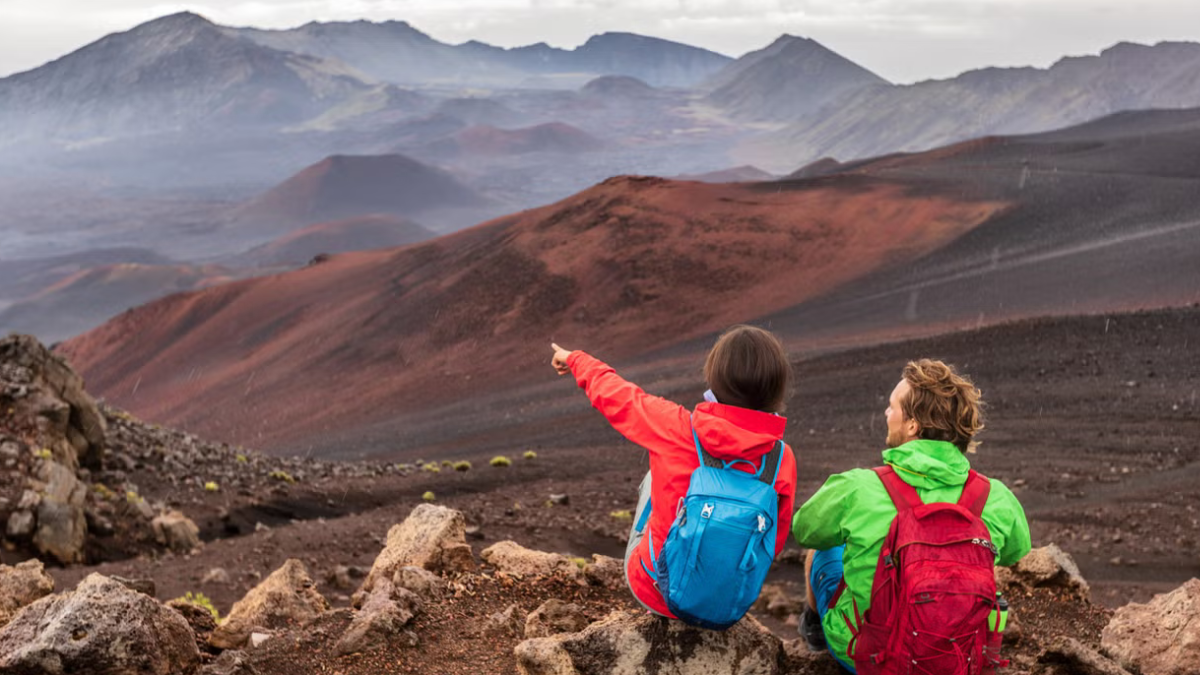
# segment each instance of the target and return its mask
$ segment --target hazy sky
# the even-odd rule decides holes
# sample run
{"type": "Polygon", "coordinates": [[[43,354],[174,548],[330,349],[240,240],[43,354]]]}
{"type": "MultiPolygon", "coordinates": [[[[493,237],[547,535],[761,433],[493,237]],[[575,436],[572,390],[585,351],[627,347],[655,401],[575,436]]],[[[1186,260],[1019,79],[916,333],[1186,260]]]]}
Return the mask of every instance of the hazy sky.
{"type": "Polygon", "coordinates": [[[1030,65],[1046,67],[1064,55],[1093,54],[1119,41],[1151,43],[1166,40],[1200,41],[1200,3],[1196,0],[821,0],[205,0],[195,3],[152,0],[0,0],[0,75],[33,68],[111,32],[122,31],[148,19],[187,9],[226,25],[287,28],[314,20],[403,19],[436,39],[455,44],[472,38],[504,47],[543,41],[564,48],[576,47],[593,34],[608,31],[627,31],[679,41],[735,56],[763,47],[784,32],[811,38],[895,83],[953,76],[965,70],[991,65],[1030,65]]]}

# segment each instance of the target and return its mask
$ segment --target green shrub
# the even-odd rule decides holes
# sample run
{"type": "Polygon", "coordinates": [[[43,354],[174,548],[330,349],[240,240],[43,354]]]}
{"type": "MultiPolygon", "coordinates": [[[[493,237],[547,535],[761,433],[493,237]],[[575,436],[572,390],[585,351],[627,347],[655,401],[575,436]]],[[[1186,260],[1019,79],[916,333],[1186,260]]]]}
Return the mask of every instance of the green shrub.
{"type": "Polygon", "coordinates": [[[612,512],[608,515],[613,518],[620,521],[632,521],[632,513],[628,510],[617,510],[612,512]]]}
{"type": "Polygon", "coordinates": [[[285,471],[276,469],[269,473],[270,478],[288,483],[295,483],[295,478],[285,471]]]}
{"type": "Polygon", "coordinates": [[[427,472],[438,473],[440,472],[440,467],[438,464],[430,462],[423,465],[422,470],[427,472]]]}
{"type": "Polygon", "coordinates": [[[441,466],[445,468],[450,468],[454,466],[454,462],[453,461],[448,459],[445,459],[441,461],[441,466]]]}
{"type": "Polygon", "coordinates": [[[469,471],[472,467],[471,462],[463,460],[453,463],[453,467],[455,471],[462,472],[469,471]]]}
{"type": "Polygon", "coordinates": [[[431,491],[427,491],[422,495],[422,499],[427,502],[434,502],[436,498],[435,494],[431,491]]]}
{"type": "Polygon", "coordinates": [[[504,456],[497,456],[492,458],[489,462],[491,466],[496,467],[507,467],[511,466],[511,461],[508,457],[504,456]]]}
{"type": "Polygon", "coordinates": [[[239,463],[248,463],[248,459],[246,455],[242,454],[236,454],[236,461],[239,463]]]}
{"type": "Polygon", "coordinates": [[[34,453],[35,457],[40,459],[47,460],[52,459],[52,451],[48,448],[43,447],[34,453]]]}
{"type": "Polygon", "coordinates": [[[204,489],[209,492],[219,492],[219,486],[217,482],[213,481],[207,481],[204,485],[204,489]]]}
{"type": "Polygon", "coordinates": [[[220,622],[220,615],[210,599],[202,593],[195,593],[188,591],[185,595],[170,601],[173,602],[182,602],[205,609],[211,613],[215,621],[220,622]]]}
{"type": "Polygon", "coordinates": [[[524,459],[528,460],[532,460],[537,457],[537,453],[532,450],[527,450],[523,455],[524,459]]]}
{"type": "Polygon", "coordinates": [[[136,504],[142,502],[143,498],[136,492],[132,490],[127,490],[125,494],[127,502],[131,504],[136,504]]]}
{"type": "Polygon", "coordinates": [[[106,500],[112,500],[116,498],[116,494],[103,483],[97,483],[93,485],[93,489],[100,498],[106,500]]]}

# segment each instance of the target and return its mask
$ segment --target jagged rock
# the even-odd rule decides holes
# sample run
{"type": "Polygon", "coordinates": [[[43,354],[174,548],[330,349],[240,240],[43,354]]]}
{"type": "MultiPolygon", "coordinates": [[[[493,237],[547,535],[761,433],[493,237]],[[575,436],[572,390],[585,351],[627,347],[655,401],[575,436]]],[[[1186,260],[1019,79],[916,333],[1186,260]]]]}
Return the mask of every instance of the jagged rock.
{"type": "Polygon", "coordinates": [[[751,617],[746,617],[726,631],[711,631],[689,627],[681,622],[654,616],[643,611],[617,611],[579,632],[522,641],[514,650],[519,672],[525,675],[590,675],[594,674],[649,675],[692,673],[737,673],[741,675],[775,675],[778,671],[782,642],[751,617]]]}
{"type": "Polygon", "coordinates": [[[393,577],[393,583],[396,587],[406,589],[416,594],[424,600],[438,600],[445,594],[446,584],[442,578],[422,568],[407,566],[398,569],[393,577]]]}
{"type": "Polygon", "coordinates": [[[502,611],[488,616],[485,622],[483,631],[485,635],[494,636],[517,636],[523,633],[526,617],[517,604],[511,604],[502,611]]]}
{"type": "Polygon", "coordinates": [[[619,589],[624,587],[626,583],[622,560],[599,554],[593,554],[593,562],[585,567],[583,571],[585,577],[590,584],[604,587],[610,589],[619,589]]]}
{"type": "Polygon", "coordinates": [[[54,461],[44,461],[38,469],[37,478],[46,485],[37,506],[36,529],[33,535],[33,544],[41,554],[51,556],[65,564],[84,562],[83,548],[87,531],[84,505],[87,492],[86,486],[77,479],[73,470],[54,461]]]}
{"type": "Polygon", "coordinates": [[[34,337],[26,335],[11,335],[0,340],[0,402],[7,408],[12,408],[15,419],[26,420],[37,430],[36,447],[50,449],[52,459],[73,471],[82,465],[97,469],[104,446],[106,426],[104,419],[93,399],[84,390],[82,380],[61,357],[50,352],[34,337]]]}
{"type": "Polygon", "coordinates": [[[1052,643],[1038,658],[1039,663],[1050,666],[1049,672],[1045,675],[1118,675],[1130,675],[1129,671],[1073,638],[1062,636],[1058,636],[1052,643]]]}
{"type": "Polygon", "coordinates": [[[409,589],[395,587],[389,579],[379,579],[334,649],[338,655],[343,655],[374,650],[398,642],[407,646],[417,646],[416,634],[403,629],[421,609],[421,599],[409,589]]]}
{"type": "Polygon", "coordinates": [[[548,637],[552,635],[563,633],[573,633],[584,629],[589,623],[580,606],[564,602],[556,598],[552,598],[541,605],[527,616],[524,628],[524,637],[529,638],[548,637]]]}
{"type": "Polygon", "coordinates": [[[171,510],[154,518],[151,523],[155,537],[159,544],[180,552],[188,552],[201,546],[198,526],[180,511],[171,510]]]}
{"type": "Polygon", "coordinates": [[[221,653],[214,662],[202,668],[202,675],[258,675],[258,671],[252,665],[245,652],[238,650],[226,650],[221,653]]]}
{"type": "Polygon", "coordinates": [[[474,569],[476,564],[469,545],[465,542],[465,520],[462,512],[431,504],[419,504],[402,523],[395,525],[389,530],[385,547],[376,559],[371,569],[355,597],[361,599],[368,595],[379,578],[392,579],[398,569],[407,566],[416,566],[435,572],[464,572],[474,569]]]}
{"type": "Polygon", "coordinates": [[[315,590],[315,584],[308,574],[302,562],[295,559],[289,559],[284,565],[270,575],[243,598],[234,604],[227,618],[213,633],[208,644],[221,649],[231,649],[243,647],[254,630],[260,628],[272,629],[285,626],[290,623],[304,624],[329,608],[327,601],[315,590]]]}
{"type": "Polygon", "coordinates": [[[208,639],[217,626],[217,621],[209,609],[192,603],[182,598],[178,598],[167,602],[166,606],[178,612],[187,621],[193,632],[198,649],[203,650],[207,644],[208,639]]]}
{"type": "Polygon", "coordinates": [[[1089,587],[1070,555],[1053,543],[1045,547],[1034,549],[1011,568],[996,567],[996,579],[998,588],[1017,586],[1028,588],[1039,587],[1055,587],[1064,588],[1080,599],[1088,600],[1090,592],[1089,587]]]}
{"type": "Polygon", "coordinates": [[[542,552],[525,548],[508,539],[492,545],[481,552],[481,558],[501,572],[522,576],[551,576],[555,575],[574,580],[581,581],[582,571],[571,559],[560,554],[542,552]]]}
{"type": "Polygon", "coordinates": [[[1117,610],[1109,624],[1102,632],[1101,647],[1125,668],[1147,675],[1188,675],[1200,672],[1200,579],[1193,578],[1174,591],[1154,596],[1148,604],[1132,603],[1117,610]]]}
{"type": "Polygon", "coordinates": [[[54,579],[45,573],[42,562],[35,559],[12,566],[0,565],[0,627],[6,625],[21,608],[53,592],[54,588],[54,579]]]}
{"type": "Polygon", "coordinates": [[[189,675],[197,670],[200,659],[192,631],[182,616],[145,595],[134,592],[107,577],[92,573],[71,592],[45,597],[24,608],[9,624],[0,630],[0,672],[27,675],[61,675],[65,673],[129,673],[161,675],[189,675]]]}

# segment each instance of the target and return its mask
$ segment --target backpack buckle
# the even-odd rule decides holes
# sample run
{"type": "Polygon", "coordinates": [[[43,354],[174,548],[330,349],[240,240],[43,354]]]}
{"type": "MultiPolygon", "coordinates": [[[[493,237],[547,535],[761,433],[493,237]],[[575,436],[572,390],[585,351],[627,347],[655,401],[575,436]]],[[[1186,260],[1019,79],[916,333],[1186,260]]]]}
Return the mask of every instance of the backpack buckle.
{"type": "Polygon", "coordinates": [[[708,519],[712,515],[715,505],[711,503],[707,503],[702,507],[701,518],[708,519]]]}
{"type": "Polygon", "coordinates": [[[757,517],[758,523],[758,532],[761,533],[765,532],[767,528],[767,523],[763,515],[759,514],[757,517]]]}

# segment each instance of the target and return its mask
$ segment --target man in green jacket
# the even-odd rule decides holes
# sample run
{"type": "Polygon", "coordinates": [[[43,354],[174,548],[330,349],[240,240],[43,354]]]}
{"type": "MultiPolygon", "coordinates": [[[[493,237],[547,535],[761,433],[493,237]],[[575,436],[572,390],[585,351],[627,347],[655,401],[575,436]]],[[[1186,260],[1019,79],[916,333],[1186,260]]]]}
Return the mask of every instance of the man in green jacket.
{"type": "MultiPolygon", "coordinates": [[[[882,543],[897,512],[877,473],[867,469],[855,469],[834,475],[794,514],[792,534],[800,545],[811,550],[806,559],[807,607],[801,619],[801,633],[812,650],[828,649],[844,668],[854,673],[853,658],[846,653],[852,634],[846,619],[854,623],[854,604],[862,614],[869,607],[871,589],[882,543]]],[[[924,359],[906,364],[902,377],[891,394],[886,414],[888,436],[883,459],[906,482],[914,487],[924,502],[957,502],[971,466],[964,454],[974,451],[974,437],[983,427],[979,389],[941,361],[924,359]]],[[[982,517],[998,550],[997,565],[1015,565],[1031,548],[1030,534],[1024,511],[1011,491],[994,478],[982,517]]]]}

